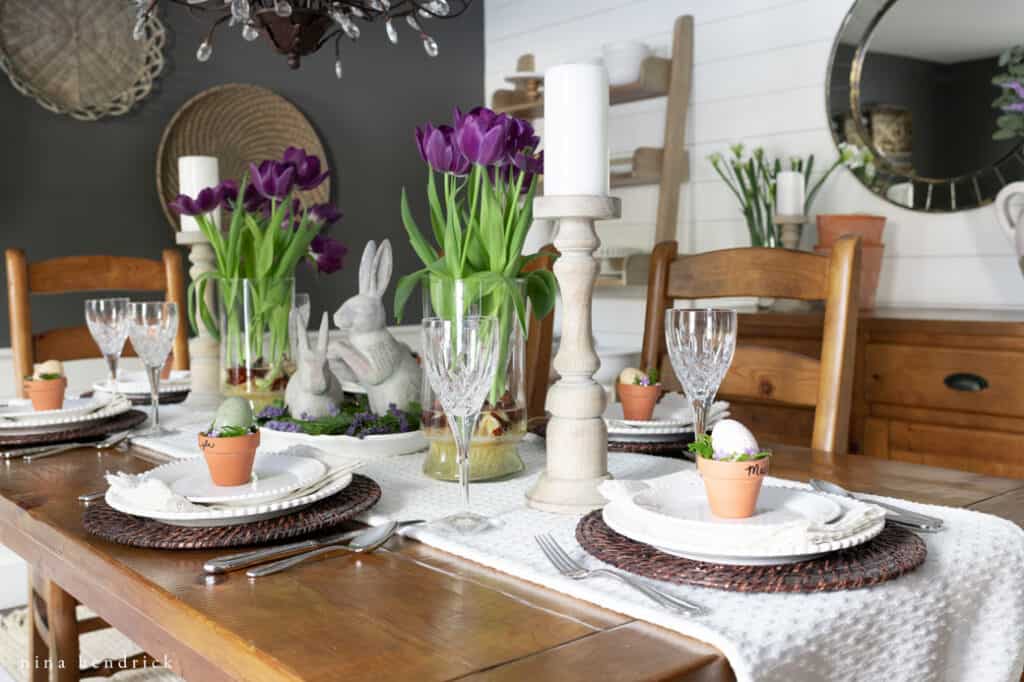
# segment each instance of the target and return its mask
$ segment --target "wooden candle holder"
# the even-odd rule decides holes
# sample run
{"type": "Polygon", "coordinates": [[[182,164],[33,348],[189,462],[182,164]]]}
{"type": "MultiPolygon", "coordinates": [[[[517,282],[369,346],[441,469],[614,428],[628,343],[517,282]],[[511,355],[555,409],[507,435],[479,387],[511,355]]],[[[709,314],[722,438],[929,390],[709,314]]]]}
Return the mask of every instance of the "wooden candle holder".
{"type": "Polygon", "coordinates": [[[548,390],[546,406],[551,415],[546,431],[547,467],[526,497],[531,507],[550,512],[580,514],[603,506],[607,502],[597,489],[602,481],[610,478],[607,469],[607,431],[603,416],[606,403],[605,390],[592,379],[600,364],[592,339],[592,296],[600,265],[593,255],[600,243],[594,227],[594,221],[620,217],[621,205],[618,198],[599,196],[543,196],[534,200],[534,218],[559,221],[554,245],[561,254],[554,266],[554,272],[559,283],[563,308],[561,342],[553,364],[561,378],[548,390]]]}
{"type": "Polygon", "coordinates": [[[787,249],[798,249],[803,225],[807,223],[807,216],[799,215],[773,215],[773,223],[781,226],[780,240],[783,247],[787,249]]]}
{"type": "MultiPolygon", "coordinates": [[[[189,340],[190,378],[190,387],[189,404],[203,399],[220,400],[220,356],[219,343],[209,333],[203,324],[200,323],[197,336],[189,340]]],[[[201,231],[177,231],[176,236],[176,244],[189,247],[189,260],[191,264],[189,275],[194,282],[202,273],[215,271],[215,255],[210,244],[201,231]]],[[[207,286],[206,291],[207,302],[210,309],[214,311],[214,286],[207,286]]],[[[179,315],[185,315],[187,311],[179,311],[179,315]]]]}

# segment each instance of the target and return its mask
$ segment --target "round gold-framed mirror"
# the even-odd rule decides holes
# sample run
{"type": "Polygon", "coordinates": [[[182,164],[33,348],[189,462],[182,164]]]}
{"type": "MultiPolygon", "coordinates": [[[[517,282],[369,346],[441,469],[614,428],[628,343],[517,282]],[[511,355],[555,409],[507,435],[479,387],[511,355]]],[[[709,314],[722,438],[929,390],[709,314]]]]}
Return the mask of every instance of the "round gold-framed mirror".
{"type": "Polygon", "coordinates": [[[856,0],[843,22],[833,45],[826,76],[826,110],[835,143],[858,147],[869,162],[853,172],[869,190],[895,204],[915,210],[937,212],[965,210],[990,203],[1005,184],[1024,180],[1024,17],[1019,0],[856,0]]]}

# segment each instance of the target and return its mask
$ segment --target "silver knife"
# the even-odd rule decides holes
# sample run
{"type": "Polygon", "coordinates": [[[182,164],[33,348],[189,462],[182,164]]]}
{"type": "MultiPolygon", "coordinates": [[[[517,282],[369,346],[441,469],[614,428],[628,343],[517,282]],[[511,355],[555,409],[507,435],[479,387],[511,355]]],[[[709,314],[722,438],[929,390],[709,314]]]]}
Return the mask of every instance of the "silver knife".
{"type": "MultiPolygon", "coordinates": [[[[283,545],[218,557],[206,562],[203,567],[204,572],[211,574],[220,574],[238,570],[280,558],[284,558],[325,545],[344,543],[349,541],[367,529],[363,528],[357,530],[344,532],[319,538],[296,542],[283,545]]],[[[412,525],[423,524],[424,520],[411,520],[398,523],[399,529],[412,525]]]]}

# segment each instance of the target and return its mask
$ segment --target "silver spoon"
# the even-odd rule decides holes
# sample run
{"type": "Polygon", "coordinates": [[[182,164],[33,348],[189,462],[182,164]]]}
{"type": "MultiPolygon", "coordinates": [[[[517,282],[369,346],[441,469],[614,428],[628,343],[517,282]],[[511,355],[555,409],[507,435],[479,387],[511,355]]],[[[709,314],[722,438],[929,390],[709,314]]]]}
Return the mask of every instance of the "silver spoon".
{"type": "MultiPolygon", "coordinates": [[[[888,511],[891,518],[902,523],[913,526],[922,530],[936,530],[943,526],[944,520],[875,500],[867,500],[869,504],[874,504],[888,511]]],[[[843,487],[831,482],[812,478],[808,483],[817,491],[857,500],[861,500],[843,487]]]]}
{"type": "Polygon", "coordinates": [[[338,551],[345,551],[357,554],[371,552],[383,545],[394,535],[398,528],[398,522],[393,521],[369,528],[353,539],[348,545],[342,544],[329,545],[285,559],[247,570],[246,575],[251,579],[267,576],[285,570],[301,563],[311,558],[338,551]]]}

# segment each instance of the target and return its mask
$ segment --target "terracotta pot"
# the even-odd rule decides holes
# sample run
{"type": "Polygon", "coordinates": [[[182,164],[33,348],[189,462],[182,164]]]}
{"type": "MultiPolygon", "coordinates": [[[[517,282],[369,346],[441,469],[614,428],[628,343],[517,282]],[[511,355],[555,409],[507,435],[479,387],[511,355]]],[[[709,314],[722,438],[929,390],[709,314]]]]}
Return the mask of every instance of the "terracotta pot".
{"type": "Polygon", "coordinates": [[[822,247],[830,247],[842,236],[848,234],[857,234],[862,236],[862,245],[873,245],[878,246],[882,244],[882,235],[886,221],[886,217],[863,214],[825,214],[817,216],[818,245],[822,247]]]}
{"type": "MultiPolygon", "coordinates": [[[[878,245],[868,245],[862,244],[861,255],[861,273],[859,295],[859,308],[864,309],[870,309],[874,307],[876,302],[876,296],[883,262],[884,246],[878,245]]],[[[814,252],[826,256],[831,256],[831,248],[816,246],[814,252]]]]}
{"type": "Polygon", "coordinates": [[[661,385],[647,386],[618,383],[617,385],[619,398],[622,404],[625,420],[647,421],[652,419],[654,408],[661,394],[661,385]]]}
{"type": "Polygon", "coordinates": [[[710,508],[716,516],[727,518],[747,518],[754,514],[759,493],[765,476],[769,471],[770,457],[758,460],[733,462],[713,460],[697,456],[697,468],[704,482],[710,508]]]}
{"type": "Polygon", "coordinates": [[[260,440],[259,431],[243,436],[215,438],[202,434],[198,436],[199,447],[202,451],[212,479],[216,486],[236,486],[248,483],[251,479],[254,459],[260,440]]]}
{"type": "Polygon", "coordinates": [[[62,407],[67,384],[66,376],[59,379],[43,380],[25,379],[23,386],[25,395],[32,401],[33,409],[37,411],[56,410],[62,407]]]}

